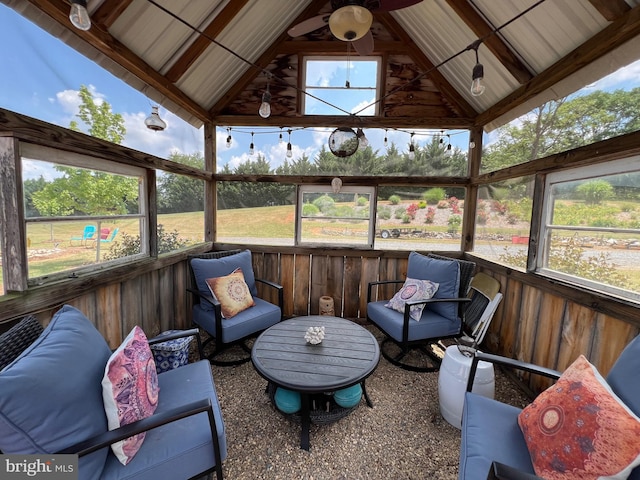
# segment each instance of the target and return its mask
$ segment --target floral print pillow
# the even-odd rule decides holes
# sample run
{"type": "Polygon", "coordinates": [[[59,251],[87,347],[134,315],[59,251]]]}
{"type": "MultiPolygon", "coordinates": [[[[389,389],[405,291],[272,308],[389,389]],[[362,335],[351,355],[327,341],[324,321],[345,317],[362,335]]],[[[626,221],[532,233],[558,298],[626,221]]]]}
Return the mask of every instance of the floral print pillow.
{"type": "MultiPolygon", "coordinates": [[[[430,300],[433,297],[439,288],[439,284],[426,280],[422,280],[407,278],[403,286],[385,306],[404,314],[405,303],[412,301],[430,300]]],[[[410,306],[410,317],[416,321],[420,321],[425,304],[410,306]]]]}

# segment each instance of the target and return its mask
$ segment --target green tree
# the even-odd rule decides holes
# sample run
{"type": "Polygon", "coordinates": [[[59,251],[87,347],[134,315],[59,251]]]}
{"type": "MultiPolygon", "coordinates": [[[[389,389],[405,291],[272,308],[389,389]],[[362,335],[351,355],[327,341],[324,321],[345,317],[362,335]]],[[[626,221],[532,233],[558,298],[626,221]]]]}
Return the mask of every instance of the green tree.
{"type": "MultiPolygon", "coordinates": [[[[199,179],[193,178],[183,175],[168,173],[164,173],[158,177],[158,207],[159,213],[168,213],[202,211],[204,208],[204,181],[199,179]]],[[[202,153],[198,152],[191,154],[181,154],[177,152],[172,152],[169,157],[169,160],[192,167],[199,168],[204,168],[204,158],[202,153]]]]}
{"type": "MultiPolygon", "coordinates": [[[[79,95],[81,102],[77,116],[82,122],[88,126],[88,134],[94,137],[109,141],[113,143],[120,144],[126,135],[126,129],[124,125],[124,120],[121,114],[112,112],[110,104],[105,101],[96,102],[88,88],[84,85],[80,86],[79,95]]],[[[76,131],[80,131],[79,124],[75,121],[70,121],[69,128],[76,131]]]]}

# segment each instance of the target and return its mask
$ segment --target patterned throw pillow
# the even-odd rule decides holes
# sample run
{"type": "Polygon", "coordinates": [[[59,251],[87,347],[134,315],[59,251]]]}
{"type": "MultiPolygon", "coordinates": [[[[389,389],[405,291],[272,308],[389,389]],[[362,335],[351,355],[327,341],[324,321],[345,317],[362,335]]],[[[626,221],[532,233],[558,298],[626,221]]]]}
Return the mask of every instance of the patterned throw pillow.
{"type": "Polygon", "coordinates": [[[634,467],[640,464],[640,419],[616,396],[596,369],[582,354],[563,374],[556,384],[540,394],[533,403],[526,407],[519,415],[518,422],[525,438],[536,474],[548,480],[581,480],[602,478],[613,479],[626,479],[634,467]]]}
{"type": "Polygon", "coordinates": [[[241,268],[236,268],[231,274],[227,276],[205,279],[213,295],[220,303],[222,316],[227,319],[234,316],[250,307],[256,305],[245,281],[243,273],[241,268]]]}
{"type": "MultiPolygon", "coordinates": [[[[135,326],[120,346],[111,356],[106,366],[102,382],[103,392],[103,400],[110,430],[152,416],[157,406],[159,390],[155,362],[147,341],[147,337],[139,326],[135,326]]],[[[145,437],[144,432],[111,445],[112,450],[121,463],[125,465],[131,461],[141,446],[145,437]]]]}
{"type": "MultiPolygon", "coordinates": [[[[404,285],[385,306],[404,314],[405,302],[427,300],[432,298],[439,288],[439,284],[426,280],[419,280],[410,278],[406,278],[404,285]]],[[[416,321],[420,321],[425,304],[415,305],[410,307],[410,317],[416,321]]]]}

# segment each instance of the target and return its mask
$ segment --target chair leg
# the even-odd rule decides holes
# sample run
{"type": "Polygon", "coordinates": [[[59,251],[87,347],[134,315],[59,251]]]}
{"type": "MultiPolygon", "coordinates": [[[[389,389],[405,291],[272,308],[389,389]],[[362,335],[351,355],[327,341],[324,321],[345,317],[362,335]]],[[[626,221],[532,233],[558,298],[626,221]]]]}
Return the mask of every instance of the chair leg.
{"type": "Polygon", "coordinates": [[[424,346],[408,347],[403,348],[387,336],[382,342],[380,348],[383,357],[392,364],[406,370],[418,372],[434,372],[439,370],[441,362],[440,357],[424,346]]]}
{"type": "MultiPolygon", "coordinates": [[[[206,357],[212,365],[221,366],[237,366],[249,362],[251,359],[251,349],[246,344],[244,340],[232,343],[220,345],[216,344],[213,351],[206,356],[206,357]],[[223,354],[228,352],[233,348],[240,351],[240,349],[247,355],[238,356],[234,354],[234,358],[228,360],[219,358],[223,354]]],[[[215,339],[209,338],[203,345],[203,347],[215,339]]]]}

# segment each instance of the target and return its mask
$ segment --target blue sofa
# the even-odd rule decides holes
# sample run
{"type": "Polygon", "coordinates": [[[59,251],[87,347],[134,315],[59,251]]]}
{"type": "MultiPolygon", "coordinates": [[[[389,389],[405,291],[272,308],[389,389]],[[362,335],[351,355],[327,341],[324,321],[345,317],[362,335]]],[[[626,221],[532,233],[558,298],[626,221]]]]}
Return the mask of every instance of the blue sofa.
{"type": "MultiPolygon", "coordinates": [[[[472,363],[465,399],[462,421],[459,476],[459,480],[516,479],[532,479],[536,478],[527,446],[517,420],[521,409],[472,393],[473,379],[478,360],[486,361],[506,367],[518,369],[556,379],[562,374],[554,370],[543,368],[532,364],[494,355],[477,352],[472,363]]],[[[613,391],[636,416],[640,416],[640,383],[638,377],[640,370],[640,336],[637,336],[622,352],[606,378],[606,382],[613,391]]],[[[640,467],[635,467],[628,478],[632,480],[640,480],[640,467]]]]}
{"type": "MultiPolygon", "coordinates": [[[[149,418],[109,431],[103,401],[101,383],[111,351],[101,334],[79,310],[67,305],[55,314],[43,333],[12,362],[0,371],[0,452],[21,454],[74,453],[79,455],[79,478],[83,480],[158,479],[182,479],[195,478],[215,471],[218,479],[222,479],[222,463],[227,453],[225,428],[209,363],[204,359],[158,375],[159,399],[155,413],[149,418]],[[146,438],[134,458],[125,467],[115,456],[108,445],[145,431],[146,438]]],[[[193,335],[197,330],[184,332],[193,335]]]]}

